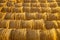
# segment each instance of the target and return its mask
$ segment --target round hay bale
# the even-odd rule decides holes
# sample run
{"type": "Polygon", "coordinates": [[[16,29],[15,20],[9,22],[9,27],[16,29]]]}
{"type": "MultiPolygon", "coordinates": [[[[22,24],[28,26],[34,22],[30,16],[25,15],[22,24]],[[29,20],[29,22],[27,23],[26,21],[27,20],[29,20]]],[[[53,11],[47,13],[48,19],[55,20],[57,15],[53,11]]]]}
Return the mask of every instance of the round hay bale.
{"type": "Polygon", "coordinates": [[[15,7],[22,7],[22,3],[15,3],[15,5],[14,3],[15,7]]]}
{"type": "Polygon", "coordinates": [[[42,3],[46,3],[46,0],[37,0],[42,3]]]}
{"type": "Polygon", "coordinates": [[[57,21],[52,21],[54,24],[54,28],[57,29],[58,27],[57,21]]]}
{"type": "Polygon", "coordinates": [[[46,13],[42,13],[44,14],[41,13],[39,14],[38,15],[38,19],[41,19],[48,20],[46,19],[47,17],[46,13]]]}
{"type": "Polygon", "coordinates": [[[51,21],[52,20],[57,20],[58,19],[55,13],[53,14],[47,14],[48,18],[47,16],[47,20],[51,21]]]}
{"type": "Polygon", "coordinates": [[[25,20],[26,19],[25,14],[26,13],[18,13],[16,14],[15,15],[15,20],[25,20]]]}
{"type": "Polygon", "coordinates": [[[0,28],[7,28],[7,22],[9,21],[5,20],[0,20],[0,28]]]}
{"type": "Polygon", "coordinates": [[[11,11],[12,10],[8,7],[2,7],[1,12],[6,13],[10,13],[11,11]]]}
{"type": "Polygon", "coordinates": [[[60,19],[60,13],[56,13],[58,18],[59,21],[60,19]]]}
{"type": "Polygon", "coordinates": [[[0,40],[3,40],[4,39],[2,35],[4,29],[0,28],[0,40]]]}
{"type": "Polygon", "coordinates": [[[21,13],[22,11],[22,7],[13,7],[12,10],[13,13],[21,13]]]}
{"type": "Polygon", "coordinates": [[[34,27],[32,28],[37,29],[45,29],[45,25],[44,20],[40,19],[42,20],[35,20],[34,23],[34,27]]]}
{"type": "Polygon", "coordinates": [[[16,20],[12,20],[11,22],[10,20],[9,27],[10,28],[14,28],[18,29],[21,28],[21,20],[17,20],[16,22],[16,20]]]}
{"type": "Polygon", "coordinates": [[[40,32],[40,40],[56,40],[56,34],[55,29],[50,29],[52,30],[45,30],[44,32],[44,30],[40,32]]]}
{"type": "Polygon", "coordinates": [[[27,39],[25,40],[40,40],[40,35],[39,30],[35,30],[27,29],[27,31],[26,35],[27,39]]]}
{"type": "Polygon", "coordinates": [[[56,30],[54,28],[50,30],[49,29],[50,37],[49,35],[50,39],[51,40],[57,40],[56,37],[57,39],[56,30]]]}
{"type": "Polygon", "coordinates": [[[16,30],[13,29],[11,32],[10,36],[10,40],[26,40],[26,29],[16,29],[18,30],[14,29],[16,30]]]}
{"type": "Polygon", "coordinates": [[[58,27],[59,29],[60,27],[60,21],[57,21],[58,27]]]}
{"type": "Polygon", "coordinates": [[[33,20],[26,20],[24,21],[23,19],[21,23],[22,27],[23,28],[27,28],[31,29],[34,25],[34,24],[33,20]]]}
{"type": "MultiPolygon", "coordinates": [[[[55,9],[57,11],[57,13],[59,13],[60,14],[60,7],[57,7],[55,9]]],[[[59,2],[58,2],[59,3],[59,2]]],[[[60,4],[59,5],[60,5],[60,4]]]]}
{"type": "Polygon", "coordinates": [[[6,20],[13,20],[14,18],[14,14],[10,13],[6,13],[5,17],[3,18],[6,20]]]}
{"type": "Polygon", "coordinates": [[[51,8],[51,13],[60,13],[60,7],[55,7],[57,8],[51,8]]]}
{"type": "Polygon", "coordinates": [[[0,14],[0,20],[5,19],[3,18],[5,14],[1,13],[0,14]]]}
{"type": "Polygon", "coordinates": [[[45,28],[48,29],[57,28],[58,26],[56,21],[45,21],[45,28]]]}
{"type": "Polygon", "coordinates": [[[36,14],[38,13],[26,13],[26,19],[28,20],[33,19],[37,19],[37,15],[36,14]]]}
{"type": "Polygon", "coordinates": [[[0,34],[0,40],[9,40],[9,36],[11,31],[11,29],[2,29],[4,30],[0,30],[1,31],[0,34]]]}
{"type": "Polygon", "coordinates": [[[16,2],[16,0],[15,0],[9,0],[7,1],[16,2]]]}
{"type": "Polygon", "coordinates": [[[49,40],[49,34],[48,30],[44,30],[40,31],[40,40],[49,40]]]}
{"type": "Polygon", "coordinates": [[[16,0],[17,3],[22,3],[24,1],[22,0],[16,0]]]}
{"type": "Polygon", "coordinates": [[[57,39],[58,40],[60,40],[60,29],[56,29],[57,39]]]}
{"type": "Polygon", "coordinates": [[[48,6],[48,7],[53,8],[57,7],[57,5],[54,1],[53,3],[49,3],[48,6]]]}
{"type": "Polygon", "coordinates": [[[5,0],[1,0],[3,1],[0,0],[0,3],[5,3],[7,1],[5,0]]]}

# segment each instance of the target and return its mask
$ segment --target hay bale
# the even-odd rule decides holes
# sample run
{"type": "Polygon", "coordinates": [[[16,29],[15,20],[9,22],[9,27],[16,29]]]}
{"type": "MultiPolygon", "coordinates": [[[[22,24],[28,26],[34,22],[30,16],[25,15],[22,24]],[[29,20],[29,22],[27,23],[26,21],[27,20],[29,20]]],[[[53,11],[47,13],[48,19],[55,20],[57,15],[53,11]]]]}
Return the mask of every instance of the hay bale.
{"type": "Polygon", "coordinates": [[[57,4],[55,3],[50,3],[49,2],[48,7],[53,8],[57,7],[57,4]]]}
{"type": "Polygon", "coordinates": [[[56,29],[57,39],[58,40],[60,40],[60,29],[56,29]]]}
{"type": "Polygon", "coordinates": [[[50,29],[52,30],[44,30],[40,32],[40,40],[56,40],[56,34],[55,29],[50,29]]]}
{"type": "Polygon", "coordinates": [[[54,28],[49,31],[50,35],[50,40],[57,40],[56,37],[57,39],[56,30],[54,28]]]}
{"type": "Polygon", "coordinates": [[[3,7],[1,10],[1,12],[6,13],[6,12],[10,13],[11,12],[11,8],[7,7],[3,7]]]}
{"type": "Polygon", "coordinates": [[[14,2],[10,1],[7,1],[6,5],[8,6],[6,7],[13,7],[14,6],[14,2]]]}
{"type": "Polygon", "coordinates": [[[5,3],[7,1],[5,0],[0,0],[0,3],[5,3]]]}
{"type": "MultiPolygon", "coordinates": [[[[55,7],[57,8],[52,8],[51,11],[51,13],[60,13],[60,7],[55,7]]],[[[57,4],[57,6],[58,6],[58,5],[57,4]]]]}
{"type": "Polygon", "coordinates": [[[45,21],[45,28],[48,29],[57,28],[58,26],[56,21],[45,21]]]}
{"type": "Polygon", "coordinates": [[[48,30],[44,30],[40,31],[40,40],[49,40],[49,34],[48,30]]]}
{"type": "Polygon", "coordinates": [[[10,36],[11,29],[1,29],[0,32],[0,40],[9,40],[9,36],[10,36]]]}
{"type": "Polygon", "coordinates": [[[4,19],[5,13],[0,13],[0,20],[4,19]]]}
{"type": "Polygon", "coordinates": [[[54,24],[55,25],[54,28],[57,29],[58,27],[57,21],[52,21],[54,24]]]}
{"type": "Polygon", "coordinates": [[[46,0],[37,0],[42,3],[46,3],[46,0]]]}
{"type": "Polygon", "coordinates": [[[58,18],[59,21],[60,19],[60,13],[56,13],[58,18]]]}
{"type": "Polygon", "coordinates": [[[16,0],[17,3],[22,3],[24,1],[22,0],[16,0]]]}
{"type": "Polygon", "coordinates": [[[11,32],[10,36],[10,40],[26,40],[26,29],[16,29],[18,30],[14,29],[16,30],[13,29],[11,32]]]}
{"type": "Polygon", "coordinates": [[[44,20],[40,19],[42,20],[35,20],[34,23],[34,27],[32,28],[37,29],[45,29],[45,25],[44,20]]]}
{"type": "Polygon", "coordinates": [[[22,27],[23,28],[27,28],[31,29],[34,25],[34,24],[33,20],[26,20],[24,21],[23,19],[21,23],[22,27]]]}
{"type": "Polygon", "coordinates": [[[14,14],[10,13],[7,13],[4,18],[6,20],[13,20],[14,18],[14,14]]]}
{"type": "Polygon", "coordinates": [[[38,19],[42,19],[47,20],[47,16],[46,13],[41,13],[39,14],[38,15],[38,19]]]}
{"type": "MultiPolygon", "coordinates": [[[[22,7],[22,3],[15,3],[15,5],[14,3],[15,7],[22,7]]],[[[17,2],[19,0],[15,1],[17,2]]]]}
{"type": "Polygon", "coordinates": [[[28,35],[26,35],[27,39],[25,40],[40,40],[40,37],[39,30],[34,30],[28,29],[26,34],[28,35]]]}
{"type": "Polygon", "coordinates": [[[22,11],[22,7],[13,7],[12,10],[13,13],[21,13],[22,11]]]}
{"type": "Polygon", "coordinates": [[[9,28],[13,28],[14,30],[14,28],[18,29],[21,28],[21,20],[16,20],[18,21],[14,20],[11,20],[9,24],[9,28]]]}
{"type": "Polygon", "coordinates": [[[52,20],[58,20],[58,18],[55,13],[53,14],[47,14],[48,18],[47,16],[47,20],[51,21],[52,20]]]}
{"type": "Polygon", "coordinates": [[[0,20],[0,28],[7,28],[8,27],[7,24],[8,21],[4,20],[0,20]]]}
{"type": "Polygon", "coordinates": [[[37,19],[37,13],[26,13],[26,19],[28,20],[33,19],[37,19]]]}
{"type": "Polygon", "coordinates": [[[16,14],[15,15],[15,20],[25,20],[26,19],[25,14],[26,13],[18,13],[16,14]]]}
{"type": "Polygon", "coordinates": [[[57,21],[58,27],[59,29],[60,27],[60,21],[57,21]]]}

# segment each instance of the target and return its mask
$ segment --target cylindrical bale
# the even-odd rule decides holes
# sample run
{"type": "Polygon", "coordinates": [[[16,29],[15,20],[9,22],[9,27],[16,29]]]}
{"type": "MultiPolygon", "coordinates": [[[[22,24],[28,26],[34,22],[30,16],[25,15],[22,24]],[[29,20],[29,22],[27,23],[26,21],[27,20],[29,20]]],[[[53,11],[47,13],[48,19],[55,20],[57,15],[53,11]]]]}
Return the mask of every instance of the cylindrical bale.
{"type": "Polygon", "coordinates": [[[52,20],[58,20],[58,15],[57,17],[56,13],[52,14],[47,14],[47,20],[51,21],[52,20]]]}
{"type": "Polygon", "coordinates": [[[14,28],[18,29],[21,28],[21,20],[16,20],[18,21],[14,20],[11,20],[9,23],[9,28],[14,28]]]}
{"type": "Polygon", "coordinates": [[[45,29],[45,25],[44,20],[40,19],[42,20],[36,20],[34,21],[34,25],[33,29],[45,29]]]}
{"type": "Polygon", "coordinates": [[[49,40],[49,34],[48,30],[44,30],[40,31],[40,40],[49,40]]]}
{"type": "Polygon", "coordinates": [[[13,7],[14,6],[14,2],[10,1],[7,1],[6,6],[9,7],[13,7]]]}
{"type": "Polygon", "coordinates": [[[25,13],[19,13],[15,14],[15,20],[25,20],[26,18],[25,13]]]}
{"type": "Polygon", "coordinates": [[[0,0],[0,3],[5,3],[7,1],[5,0],[1,0],[3,1],[0,0]]]}
{"type": "Polygon", "coordinates": [[[0,28],[7,28],[8,27],[7,22],[9,21],[5,20],[0,20],[0,28]]]}
{"type": "Polygon", "coordinates": [[[60,13],[56,13],[58,18],[59,21],[60,19],[60,13]]]}
{"type": "Polygon", "coordinates": [[[50,37],[49,35],[50,39],[51,40],[57,40],[56,37],[57,39],[56,30],[54,28],[50,30],[49,29],[50,37]]]}
{"type": "Polygon", "coordinates": [[[6,20],[13,20],[14,18],[14,14],[10,13],[6,13],[5,17],[3,18],[6,20]]]}
{"type": "Polygon", "coordinates": [[[57,39],[58,40],[60,40],[60,29],[56,29],[57,39]]]}
{"type": "Polygon", "coordinates": [[[60,27],[60,21],[57,21],[58,27],[59,29],[60,27]]]}
{"type": "Polygon", "coordinates": [[[17,3],[23,3],[23,0],[16,0],[17,3]]]}
{"type": "Polygon", "coordinates": [[[22,11],[22,7],[13,7],[12,10],[13,13],[21,13],[22,11]]]}
{"type": "Polygon", "coordinates": [[[10,36],[11,29],[1,29],[0,32],[0,40],[9,40],[9,36],[10,36]]]}
{"type": "Polygon", "coordinates": [[[0,13],[0,20],[5,18],[3,18],[5,14],[5,13],[0,13]]]}
{"type": "Polygon", "coordinates": [[[47,16],[46,13],[41,13],[37,15],[38,19],[42,19],[47,20],[47,16]]]}
{"type": "Polygon", "coordinates": [[[40,32],[40,40],[56,40],[56,34],[55,29],[50,29],[52,30],[44,30],[40,32]]]}
{"type": "Polygon", "coordinates": [[[8,12],[9,14],[11,11],[12,10],[8,7],[3,7],[1,10],[1,12],[6,13],[8,12]]]}
{"type": "Polygon", "coordinates": [[[39,30],[35,30],[27,29],[27,33],[26,34],[27,40],[40,40],[40,35],[39,30]]]}
{"type": "Polygon", "coordinates": [[[45,28],[47,29],[58,28],[57,22],[55,21],[45,21],[45,28]]]}
{"type": "Polygon", "coordinates": [[[37,19],[37,15],[36,14],[38,13],[26,13],[26,19],[28,20],[33,19],[37,19]]]}
{"type": "Polygon", "coordinates": [[[0,13],[0,20],[3,18],[4,14],[2,13],[0,13]]]}
{"type": "Polygon", "coordinates": [[[22,27],[23,28],[27,28],[31,29],[34,25],[34,24],[33,20],[26,20],[24,21],[23,19],[21,23],[22,27]]]}
{"type": "Polygon", "coordinates": [[[57,8],[52,8],[51,11],[51,13],[60,13],[60,7],[55,7],[57,8]]]}
{"type": "Polygon", "coordinates": [[[16,29],[18,30],[14,29],[11,31],[10,38],[10,40],[26,40],[26,29],[16,29]]]}
{"type": "Polygon", "coordinates": [[[49,3],[48,6],[48,7],[53,8],[57,7],[57,5],[54,1],[53,3],[49,3]]]}
{"type": "Polygon", "coordinates": [[[57,29],[58,27],[57,21],[52,21],[54,24],[55,25],[54,28],[57,29]]]}

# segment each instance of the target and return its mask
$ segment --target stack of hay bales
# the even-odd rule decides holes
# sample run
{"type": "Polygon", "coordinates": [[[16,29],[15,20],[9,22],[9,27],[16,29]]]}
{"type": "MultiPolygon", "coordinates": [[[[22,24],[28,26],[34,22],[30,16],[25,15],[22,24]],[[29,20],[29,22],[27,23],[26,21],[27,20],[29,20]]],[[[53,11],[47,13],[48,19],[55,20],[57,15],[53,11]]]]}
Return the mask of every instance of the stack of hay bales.
{"type": "Polygon", "coordinates": [[[0,40],[60,40],[60,0],[0,0],[0,40]]]}

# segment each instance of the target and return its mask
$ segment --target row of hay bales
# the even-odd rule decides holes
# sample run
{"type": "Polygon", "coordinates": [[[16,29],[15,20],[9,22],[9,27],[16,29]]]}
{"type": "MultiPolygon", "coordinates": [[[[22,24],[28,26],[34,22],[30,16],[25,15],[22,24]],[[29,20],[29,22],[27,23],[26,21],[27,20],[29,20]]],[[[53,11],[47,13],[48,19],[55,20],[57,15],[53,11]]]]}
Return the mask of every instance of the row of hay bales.
{"type": "Polygon", "coordinates": [[[47,13],[1,13],[0,16],[1,14],[0,19],[9,20],[31,20],[32,19],[37,20],[42,19],[51,21],[52,20],[60,20],[60,13],[53,13],[55,14],[47,13]]]}
{"type": "Polygon", "coordinates": [[[14,28],[19,29],[23,28],[32,29],[49,29],[56,28],[54,29],[60,28],[60,21],[59,20],[55,21],[57,20],[49,21],[45,21],[41,19],[42,20],[0,20],[0,28],[12,28],[13,29],[14,28]]]}
{"type": "MultiPolygon", "coordinates": [[[[46,7],[42,4],[40,4],[44,6],[45,7],[24,7],[26,6],[18,7],[0,7],[0,12],[5,13],[24,13],[22,12],[31,13],[37,12],[40,13],[46,13],[44,12],[49,13],[60,13],[60,7],[58,6],[59,7],[53,6],[54,7],[50,6],[52,7],[46,7]]],[[[54,4],[53,3],[53,5],[54,5],[54,4]]]]}
{"type": "Polygon", "coordinates": [[[25,29],[1,29],[0,27],[0,40],[60,40],[60,29],[54,29],[54,28],[50,30],[37,30],[25,29]]]}

